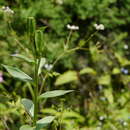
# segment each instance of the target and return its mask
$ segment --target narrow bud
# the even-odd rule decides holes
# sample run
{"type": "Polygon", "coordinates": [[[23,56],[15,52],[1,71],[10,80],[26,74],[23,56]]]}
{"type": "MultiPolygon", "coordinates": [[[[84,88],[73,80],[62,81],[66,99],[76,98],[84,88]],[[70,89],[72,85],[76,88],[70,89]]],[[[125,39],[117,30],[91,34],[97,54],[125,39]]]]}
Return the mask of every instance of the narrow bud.
{"type": "Polygon", "coordinates": [[[37,55],[36,52],[36,47],[34,39],[35,40],[34,38],[36,25],[35,19],[33,17],[29,17],[27,20],[27,32],[29,39],[29,43],[30,43],[33,54],[34,55],[36,56],[37,55]]]}
{"type": "Polygon", "coordinates": [[[35,41],[37,52],[38,54],[42,53],[44,45],[43,38],[43,32],[41,30],[37,30],[35,33],[35,41]]]}
{"type": "Polygon", "coordinates": [[[29,36],[33,36],[35,31],[36,25],[35,19],[33,17],[29,17],[27,20],[27,32],[29,36]]]}

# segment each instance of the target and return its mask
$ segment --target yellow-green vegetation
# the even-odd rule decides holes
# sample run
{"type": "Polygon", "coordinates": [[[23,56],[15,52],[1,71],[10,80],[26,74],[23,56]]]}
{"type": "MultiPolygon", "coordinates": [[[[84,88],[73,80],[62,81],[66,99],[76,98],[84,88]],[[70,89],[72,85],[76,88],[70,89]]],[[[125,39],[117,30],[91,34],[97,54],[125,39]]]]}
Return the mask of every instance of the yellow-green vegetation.
{"type": "Polygon", "coordinates": [[[0,0],[0,82],[0,130],[130,130],[130,56],[129,31],[130,24],[130,1],[128,0],[123,1],[115,0],[34,0],[0,0]]]}

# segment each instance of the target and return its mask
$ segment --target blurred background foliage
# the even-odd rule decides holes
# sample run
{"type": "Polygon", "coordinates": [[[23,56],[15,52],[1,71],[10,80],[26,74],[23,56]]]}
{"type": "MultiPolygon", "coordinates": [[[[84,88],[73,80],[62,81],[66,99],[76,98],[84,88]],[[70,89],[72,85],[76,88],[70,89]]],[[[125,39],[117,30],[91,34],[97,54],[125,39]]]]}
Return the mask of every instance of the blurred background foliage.
{"type": "MultiPolygon", "coordinates": [[[[44,34],[44,40],[46,47],[44,56],[50,64],[63,52],[63,48],[69,34],[69,31],[66,26],[68,24],[79,26],[79,30],[73,32],[70,41],[70,48],[80,46],[87,48],[87,51],[77,51],[63,57],[57,64],[54,69],[57,72],[61,75],[57,77],[50,76],[47,81],[46,86],[47,86],[46,90],[63,89],[74,89],[75,92],[59,99],[58,98],[47,101],[41,103],[40,107],[43,108],[41,112],[41,117],[48,114],[55,115],[57,119],[48,129],[54,129],[54,128],[66,130],[130,130],[130,124],[130,74],[129,44],[130,26],[130,0],[121,1],[123,0],[46,0],[0,0],[0,7],[5,6],[9,6],[15,13],[11,16],[4,14],[0,9],[0,63],[18,66],[32,76],[32,67],[25,62],[10,56],[12,54],[20,53],[31,57],[32,55],[27,54],[29,48],[26,27],[26,18],[32,16],[36,18],[38,28],[45,26],[47,27],[44,34]],[[101,22],[105,27],[105,31],[99,31],[88,43],[84,42],[95,32],[94,23],[100,24],[101,22]]],[[[4,81],[0,83],[0,130],[18,130],[21,124],[29,123],[29,120],[20,102],[21,97],[32,97],[29,91],[31,88],[29,84],[21,82],[11,78],[1,66],[0,68],[4,81]]]]}

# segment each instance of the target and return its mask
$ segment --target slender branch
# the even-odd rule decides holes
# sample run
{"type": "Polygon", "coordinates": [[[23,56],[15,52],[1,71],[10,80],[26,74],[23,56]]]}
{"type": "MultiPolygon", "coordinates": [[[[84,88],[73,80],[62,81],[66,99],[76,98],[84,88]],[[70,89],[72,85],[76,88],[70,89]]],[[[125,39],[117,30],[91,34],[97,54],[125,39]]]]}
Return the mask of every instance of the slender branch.
{"type": "Polygon", "coordinates": [[[78,50],[89,50],[87,48],[77,47],[75,47],[75,48],[67,50],[62,53],[61,52],[61,56],[60,54],[55,61],[53,63],[53,68],[56,64],[65,54],[74,52],[78,50]]]}
{"type": "Polygon", "coordinates": [[[41,94],[43,89],[45,85],[46,80],[48,77],[48,71],[45,75],[44,79],[40,88],[39,95],[41,94]]]}
{"type": "Polygon", "coordinates": [[[61,56],[60,54],[54,62],[53,62],[52,66],[54,67],[57,62],[66,54],[66,52],[65,50],[62,54],[61,52],[61,56]]]}
{"type": "MultiPolygon", "coordinates": [[[[71,48],[73,49],[65,50],[62,54],[61,52],[61,56],[60,54],[57,59],[54,61],[53,66],[54,67],[57,62],[67,53],[69,53],[79,50],[89,50],[87,48],[79,47],[74,47],[76,48],[71,48]]],[[[92,34],[90,36],[86,41],[86,43],[91,39],[95,36],[94,35],[98,32],[98,30],[96,31],[92,34]]],[[[67,41],[66,45],[68,46],[70,40],[71,34],[72,36],[72,31],[70,31],[67,41]]],[[[68,49],[68,48],[67,47],[67,49],[68,49]]]]}
{"type": "Polygon", "coordinates": [[[69,35],[67,39],[67,41],[65,45],[66,48],[64,49],[68,49],[69,47],[69,42],[73,31],[71,30],[70,29],[69,35]]]}
{"type": "Polygon", "coordinates": [[[86,41],[85,40],[86,43],[94,37],[94,36],[98,31],[97,29],[93,34],[92,33],[86,41]]]}
{"type": "Polygon", "coordinates": [[[29,50],[22,45],[19,40],[15,39],[14,39],[16,42],[21,48],[22,49],[26,52],[27,52],[28,55],[29,50]]]}

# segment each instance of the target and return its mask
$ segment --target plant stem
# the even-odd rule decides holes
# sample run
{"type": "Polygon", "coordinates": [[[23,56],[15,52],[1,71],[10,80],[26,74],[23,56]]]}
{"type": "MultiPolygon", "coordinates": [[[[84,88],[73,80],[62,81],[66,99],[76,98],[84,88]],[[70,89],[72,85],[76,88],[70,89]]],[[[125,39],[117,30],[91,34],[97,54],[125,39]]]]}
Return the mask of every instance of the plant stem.
{"type": "Polygon", "coordinates": [[[38,116],[38,83],[39,85],[38,81],[39,83],[38,78],[39,80],[38,75],[38,70],[40,61],[38,58],[38,61],[36,57],[35,59],[35,68],[34,77],[35,81],[34,86],[35,84],[34,89],[34,112],[33,125],[36,125],[36,123],[38,116]]]}
{"type": "Polygon", "coordinates": [[[73,31],[71,30],[70,29],[69,35],[67,39],[66,45],[66,49],[70,48],[69,47],[69,42],[73,31]]]}
{"type": "Polygon", "coordinates": [[[86,43],[93,38],[98,31],[97,29],[95,32],[91,34],[87,40],[85,41],[86,43]]]}
{"type": "Polygon", "coordinates": [[[48,77],[48,71],[45,75],[44,79],[41,86],[39,92],[39,96],[41,94],[43,89],[45,85],[46,80],[48,77]]]}
{"type": "Polygon", "coordinates": [[[32,87],[30,83],[27,83],[27,86],[29,90],[33,100],[34,100],[34,92],[32,87]]]}
{"type": "Polygon", "coordinates": [[[57,62],[66,54],[66,51],[65,51],[59,55],[53,63],[52,66],[54,67],[57,62]]]}

